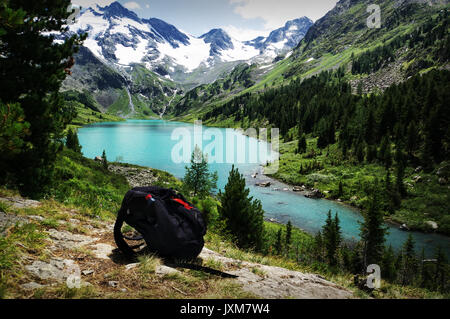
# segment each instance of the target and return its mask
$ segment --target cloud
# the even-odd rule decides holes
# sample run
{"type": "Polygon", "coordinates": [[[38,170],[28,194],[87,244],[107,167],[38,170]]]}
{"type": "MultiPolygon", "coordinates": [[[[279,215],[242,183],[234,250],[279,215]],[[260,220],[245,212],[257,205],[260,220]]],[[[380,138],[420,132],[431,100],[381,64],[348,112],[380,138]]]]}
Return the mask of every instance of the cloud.
{"type": "Polygon", "coordinates": [[[116,1],[114,0],[72,0],[71,3],[75,5],[78,5],[84,8],[93,7],[98,4],[100,7],[104,7],[109,5],[114,2],[116,1]]]}
{"type": "Polygon", "coordinates": [[[265,23],[264,27],[267,29],[275,29],[284,25],[286,21],[304,16],[308,17],[314,21],[322,17],[324,14],[335,6],[337,0],[321,0],[319,1],[303,0],[230,0],[229,3],[234,6],[234,12],[246,19],[262,19],[265,23]]]}
{"type": "Polygon", "coordinates": [[[130,2],[128,2],[124,4],[124,7],[130,10],[139,9],[142,7],[136,2],[132,1],[130,2]]]}
{"type": "Polygon", "coordinates": [[[263,36],[268,36],[271,30],[258,30],[242,28],[237,27],[235,26],[230,25],[226,26],[223,26],[222,29],[224,29],[231,37],[241,41],[246,41],[255,39],[256,37],[263,36]]]}
{"type": "Polygon", "coordinates": [[[151,5],[147,4],[145,6],[147,9],[151,7],[149,6],[151,5]]]}

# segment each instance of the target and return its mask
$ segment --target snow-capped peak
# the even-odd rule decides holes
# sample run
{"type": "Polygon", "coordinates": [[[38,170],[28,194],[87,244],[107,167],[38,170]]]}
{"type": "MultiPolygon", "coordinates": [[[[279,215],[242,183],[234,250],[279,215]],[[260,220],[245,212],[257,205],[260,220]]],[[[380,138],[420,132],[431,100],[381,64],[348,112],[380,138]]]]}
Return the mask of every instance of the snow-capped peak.
{"type": "Polygon", "coordinates": [[[156,18],[142,19],[134,12],[125,8],[117,1],[108,6],[102,7],[97,5],[83,10],[81,15],[76,23],[70,26],[70,32],[88,32],[88,37],[84,44],[88,48],[100,59],[109,63],[119,65],[130,65],[134,63],[144,63],[150,70],[163,69],[167,70],[170,76],[180,72],[189,73],[202,66],[207,67],[212,67],[219,62],[227,62],[246,61],[262,55],[272,58],[285,49],[292,49],[304,35],[312,22],[306,18],[289,21],[284,27],[274,31],[266,38],[260,37],[251,41],[241,42],[231,37],[222,29],[213,29],[199,37],[195,37],[179,30],[174,26],[156,18]]]}

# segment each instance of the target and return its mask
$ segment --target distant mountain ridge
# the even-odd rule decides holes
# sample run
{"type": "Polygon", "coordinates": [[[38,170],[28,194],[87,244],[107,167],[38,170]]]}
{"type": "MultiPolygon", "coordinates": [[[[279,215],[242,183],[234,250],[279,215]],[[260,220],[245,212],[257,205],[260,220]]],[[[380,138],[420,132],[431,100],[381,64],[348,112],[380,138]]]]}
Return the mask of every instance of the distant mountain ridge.
{"type": "MultiPolygon", "coordinates": [[[[127,66],[137,63],[143,63],[150,71],[165,69],[166,77],[178,82],[183,82],[187,74],[194,73],[197,69],[204,73],[209,69],[217,67],[222,68],[222,72],[229,71],[240,61],[249,61],[257,57],[261,60],[268,61],[296,46],[314,22],[305,17],[287,22],[285,26],[272,32],[268,37],[259,37],[251,41],[240,41],[233,38],[222,29],[213,29],[198,38],[178,30],[175,26],[157,18],[143,19],[139,18],[136,13],[124,7],[117,1],[108,6],[102,7],[98,6],[86,8],[82,12],[76,23],[70,26],[70,32],[88,32],[89,36],[84,45],[90,49],[95,56],[105,62],[114,64],[118,66],[127,66]]],[[[212,81],[208,78],[204,79],[200,77],[195,81],[199,84],[212,81]]],[[[192,81],[192,76],[188,78],[192,81]]]]}
{"type": "MultiPolygon", "coordinates": [[[[383,91],[395,84],[402,83],[412,76],[428,72],[433,69],[449,69],[449,0],[426,1],[422,0],[382,0],[377,2],[381,9],[381,28],[368,28],[367,20],[371,13],[367,11],[370,0],[339,0],[335,7],[312,25],[297,46],[285,55],[274,59],[275,63],[258,65],[250,69],[243,68],[232,77],[221,79],[209,85],[196,88],[194,92],[187,92],[176,107],[176,120],[203,118],[209,111],[211,115],[214,109],[220,109],[222,105],[231,101],[236,105],[243,104],[238,100],[243,96],[253,94],[257,95],[279,87],[280,92],[293,81],[303,80],[319,74],[324,71],[337,72],[350,83],[352,92],[370,93],[383,91]]],[[[242,121],[240,113],[228,114],[222,120],[229,125],[233,116],[242,121]]],[[[277,35],[290,29],[288,21],[283,30],[275,31],[268,37],[277,41],[277,35]]],[[[267,38],[261,37],[250,42],[254,47],[265,42],[267,38]]],[[[210,125],[221,125],[221,119],[210,119],[210,125]]]]}

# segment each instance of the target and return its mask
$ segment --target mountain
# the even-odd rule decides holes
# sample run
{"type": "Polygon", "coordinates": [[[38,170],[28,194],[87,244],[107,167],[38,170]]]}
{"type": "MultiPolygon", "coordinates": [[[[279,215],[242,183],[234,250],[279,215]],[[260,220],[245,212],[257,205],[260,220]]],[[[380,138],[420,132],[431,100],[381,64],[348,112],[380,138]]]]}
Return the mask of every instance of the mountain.
{"type": "MultiPolygon", "coordinates": [[[[278,57],[273,63],[255,67],[250,73],[254,84],[248,88],[240,86],[240,90],[228,91],[223,89],[223,82],[219,79],[216,85],[212,84],[205,89],[218,86],[224,94],[220,99],[205,92],[197,92],[196,96],[211,96],[211,98],[198,101],[186,98],[191,94],[187,94],[175,108],[184,110],[188,119],[200,117],[234,98],[250,93],[261,93],[273,88],[281,88],[296,80],[304,80],[325,71],[340,70],[351,86],[353,92],[369,93],[383,91],[392,85],[402,83],[412,76],[426,72],[432,69],[449,69],[449,42],[448,17],[449,1],[423,1],[419,0],[401,1],[378,1],[382,14],[381,28],[369,28],[366,23],[369,16],[367,9],[369,4],[367,0],[341,0],[327,14],[312,25],[297,46],[283,57],[278,57]],[[261,72],[262,68],[268,72],[261,72]]],[[[267,39],[260,37],[250,42],[255,46],[271,39],[276,43],[277,37],[282,31],[274,31],[267,39]]],[[[183,119],[183,113],[176,112],[179,119],[183,119]]],[[[284,28],[284,32],[289,29],[288,24],[284,28]]]]}
{"type": "Polygon", "coordinates": [[[167,107],[177,98],[177,94],[182,94],[183,90],[173,82],[139,65],[126,69],[119,68],[105,63],[98,58],[86,47],[82,47],[75,57],[75,64],[72,70],[72,75],[67,77],[61,88],[67,100],[76,100],[94,111],[113,114],[123,117],[146,117],[151,116],[158,117],[166,112],[167,107]]]}
{"type": "Polygon", "coordinates": [[[284,26],[271,32],[268,37],[258,37],[250,41],[245,42],[246,44],[254,47],[260,50],[260,53],[266,56],[270,56],[274,58],[279,54],[287,51],[297,46],[306,34],[310,27],[314,24],[312,20],[306,17],[288,21],[284,26]]]}
{"type": "MultiPolygon", "coordinates": [[[[84,46],[77,56],[72,76],[67,78],[63,85],[63,91],[76,91],[85,95],[82,100],[96,101],[94,109],[125,117],[135,117],[158,116],[169,111],[181,97],[185,89],[191,89],[199,85],[211,83],[220,78],[226,78],[229,73],[241,63],[272,61],[277,55],[290,50],[295,47],[313,22],[305,17],[287,22],[285,26],[272,32],[268,37],[260,37],[248,42],[239,41],[233,38],[222,29],[213,29],[197,38],[181,31],[174,26],[156,18],[144,19],[139,18],[136,13],[123,7],[118,1],[107,6],[103,7],[98,5],[84,9],[75,24],[69,26],[69,35],[73,33],[89,33],[84,46]]],[[[56,40],[61,40],[65,35],[56,35],[56,40]]]]}
{"type": "Polygon", "coordinates": [[[222,29],[213,29],[198,38],[180,31],[176,27],[156,18],[146,19],[141,19],[133,12],[125,8],[119,2],[115,2],[110,5],[103,7],[97,6],[88,8],[84,10],[76,23],[70,26],[70,31],[78,33],[83,32],[90,33],[84,45],[91,50],[95,56],[104,61],[119,66],[129,66],[135,63],[143,63],[150,71],[162,70],[166,77],[182,83],[190,82],[193,78],[185,75],[197,73],[198,77],[194,82],[207,83],[216,78],[200,76],[216,67],[220,69],[220,73],[231,70],[238,61],[246,61],[259,56],[266,56],[272,59],[280,52],[291,49],[296,46],[313,22],[306,18],[289,21],[284,27],[274,31],[269,37],[260,39],[255,42],[244,42],[234,39],[222,29]]]}

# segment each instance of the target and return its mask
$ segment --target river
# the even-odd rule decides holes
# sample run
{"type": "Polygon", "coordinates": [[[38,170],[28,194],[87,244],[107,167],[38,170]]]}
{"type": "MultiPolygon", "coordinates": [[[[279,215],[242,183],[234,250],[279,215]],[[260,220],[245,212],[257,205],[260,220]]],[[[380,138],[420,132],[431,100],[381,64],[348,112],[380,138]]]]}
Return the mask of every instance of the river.
{"type": "MultiPolygon", "coordinates": [[[[203,148],[219,138],[215,137],[205,141],[205,132],[212,132],[226,136],[226,129],[218,128],[203,128],[202,132],[197,132],[192,124],[183,123],[160,120],[128,120],[124,122],[100,123],[86,126],[77,131],[84,156],[91,158],[98,156],[105,150],[109,160],[122,162],[151,167],[169,172],[180,179],[184,176],[186,164],[173,162],[173,153],[180,141],[172,139],[174,130],[181,130],[191,135],[187,142],[192,146],[202,140],[203,148]]],[[[343,236],[347,240],[359,240],[359,223],[363,219],[357,210],[337,202],[320,199],[310,199],[292,191],[289,186],[261,175],[254,179],[251,175],[260,170],[260,165],[253,163],[243,163],[239,161],[239,156],[243,156],[243,152],[237,152],[233,160],[234,164],[245,177],[252,196],[259,199],[262,203],[266,218],[272,218],[285,224],[290,220],[294,225],[314,235],[323,226],[328,211],[339,214],[343,236]],[[271,186],[266,188],[255,186],[256,182],[263,181],[271,181],[271,186]]],[[[389,231],[386,241],[398,251],[411,233],[415,239],[417,252],[420,252],[424,247],[427,257],[433,256],[435,248],[439,244],[450,257],[450,237],[437,234],[427,234],[418,232],[407,232],[399,230],[397,226],[388,225],[389,231]]],[[[210,163],[210,171],[217,171],[219,176],[218,188],[222,189],[227,182],[228,174],[231,168],[232,163],[210,163]]],[[[213,152],[209,156],[225,159],[233,147],[225,146],[222,150],[213,152]]],[[[268,145],[264,143],[237,133],[248,145],[258,144],[259,150],[268,145]]],[[[270,159],[273,154],[269,153],[260,157],[260,163],[270,159]]],[[[252,150],[248,147],[245,152],[245,158],[250,159],[252,150]]]]}

